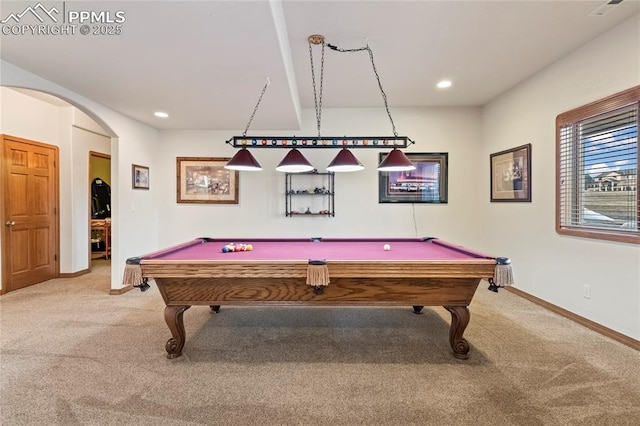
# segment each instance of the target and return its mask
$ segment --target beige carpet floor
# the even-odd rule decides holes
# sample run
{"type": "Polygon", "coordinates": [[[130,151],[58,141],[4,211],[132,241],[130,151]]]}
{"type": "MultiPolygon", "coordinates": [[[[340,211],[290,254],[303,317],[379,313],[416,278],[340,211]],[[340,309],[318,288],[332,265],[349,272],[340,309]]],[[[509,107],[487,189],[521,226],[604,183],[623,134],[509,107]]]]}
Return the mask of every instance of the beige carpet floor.
{"type": "Polygon", "coordinates": [[[472,347],[468,361],[453,358],[448,342],[449,314],[442,308],[425,308],[425,315],[414,315],[410,307],[377,308],[225,307],[215,316],[205,307],[193,307],[184,313],[187,338],[183,358],[167,360],[164,345],[170,334],[163,318],[164,303],[155,286],[143,294],[137,290],[117,296],[109,296],[108,262],[97,262],[93,273],[78,278],[54,280],[0,296],[0,424],[5,425],[450,425],[640,425],[640,353],[507,292],[493,293],[482,283],[471,305],[471,320],[465,334],[472,347]]]}

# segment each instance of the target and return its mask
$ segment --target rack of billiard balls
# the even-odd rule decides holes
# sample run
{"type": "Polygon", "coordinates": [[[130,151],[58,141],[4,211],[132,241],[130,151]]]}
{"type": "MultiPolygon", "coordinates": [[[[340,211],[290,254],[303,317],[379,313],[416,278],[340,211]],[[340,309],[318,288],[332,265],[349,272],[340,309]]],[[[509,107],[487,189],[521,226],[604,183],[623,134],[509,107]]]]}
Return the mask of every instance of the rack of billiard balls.
{"type": "Polygon", "coordinates": [[[253,246],[251,244],[247,244],[229,243],[222,247],[221,251],[224,253],[235,252],[251,251],[253,250],[253,246]]]}

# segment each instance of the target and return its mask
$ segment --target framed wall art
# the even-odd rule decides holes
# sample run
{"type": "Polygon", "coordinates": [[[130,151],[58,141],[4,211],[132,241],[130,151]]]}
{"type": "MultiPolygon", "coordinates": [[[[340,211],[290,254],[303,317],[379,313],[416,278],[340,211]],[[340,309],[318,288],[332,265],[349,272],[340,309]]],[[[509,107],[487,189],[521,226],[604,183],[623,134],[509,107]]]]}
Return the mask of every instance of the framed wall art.
{"type": "MultiPolygon", "coordinates": [[[[379,203],[448,203],[448,153],[406,153],[407,157],[416,165],[416,169],[411,171],[393,172],[379,172],[379,203]]],[[[380,161],[388,154],[380,153],[380,161]]]]}
{"type": "Polygon", "coordinates": [[[133,164],[132,165],[132,189],[149,189],[149,167],[133,164]]]}
{"type": "Polygon", "coordinates": [[[186,203],[238,204],[239,182],[239,172],[223,168],[229,160],[229,158],[183,157],[177,157],[177,203],[186,203]]]}
{"type": "Polygon", "coordinates": [[[518,147],[495,153],[490,155],[490,166],[491,202],[531,202],[531,144],[527,144],[518,147]]]}

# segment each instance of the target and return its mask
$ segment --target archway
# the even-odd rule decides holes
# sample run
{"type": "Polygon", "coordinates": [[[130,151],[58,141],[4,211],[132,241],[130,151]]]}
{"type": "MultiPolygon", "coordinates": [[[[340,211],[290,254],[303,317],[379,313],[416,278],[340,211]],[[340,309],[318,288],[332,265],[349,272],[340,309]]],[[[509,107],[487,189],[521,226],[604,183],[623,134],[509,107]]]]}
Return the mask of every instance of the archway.
{"type": "MultiPolygon", "coordinates": [[[[112,151],[117,152],[118,136],[102,119],[82,105],[57,94],[25,87],[4,85],[0,89],[4,91],[2,102],[7,103],[3,108],[3,119],[2,133],[20,137],[30,132],[29,127],[35,127],[54,122],[61,128],[56,131],[41,130],[35,137],[28,134],[26,138],[51,142],[60,149],[60,196],[58,257],[60,277],[69,277],[81,275],[90,271],[90,251],[89,239],[90,232],[89,213],[83,214],[90,207],[89,192],[89,151],[94,150],[97,142],[93,141],[83,149],[83,135],[89,135],[94,139],[100,139],[107,149],[97,149],[110,156],[112,151]],[[48,120],[38,120],[39,115],[48,115],[48,120]],[[28,109],[26,105],[39,105],[37,109],[28,109]],[[57,122],[52,119],[53,115],[57,115],[57,122]]],[[[117,155],[113,159],[112,169],[117,166],[117,155]]]]}

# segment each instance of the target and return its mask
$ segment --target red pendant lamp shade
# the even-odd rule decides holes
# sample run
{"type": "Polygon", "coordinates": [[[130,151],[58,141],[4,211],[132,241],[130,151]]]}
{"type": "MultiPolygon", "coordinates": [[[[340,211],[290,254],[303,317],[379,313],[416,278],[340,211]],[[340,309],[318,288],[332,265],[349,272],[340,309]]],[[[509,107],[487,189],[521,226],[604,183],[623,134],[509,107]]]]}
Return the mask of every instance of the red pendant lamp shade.
{"type": "Polygon", "coordinates": [[[315,169],[298,149],[294,148],[287,153],[284,159],[280,162],[276,168],[277,171],[291,173],[295,173],[306,172],[311,171],[315,169]]]}
{"type": "Polygon", "coordinates": [[[334,172],[343,172],[358,171],[363,169],[364,167],[354,155],[351,151],[344,147],[336,156],[333,160],[327,167],[327,171],[334,172]]]}
{"type": "Polygon", "coordinates": [[[238,151],[224,167],[226,169],[242,171],[258,171],[262,170],[262,168],[253,155],[244,147],[238,151]]]}
{"type": "Polygon", "coordinates": [[[416,168],[415,164],[400,150],[395,147],[383,160],[380,164],[377,169],[379,171],[402,171],[415,170],[416,168]]]}

